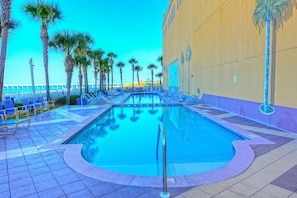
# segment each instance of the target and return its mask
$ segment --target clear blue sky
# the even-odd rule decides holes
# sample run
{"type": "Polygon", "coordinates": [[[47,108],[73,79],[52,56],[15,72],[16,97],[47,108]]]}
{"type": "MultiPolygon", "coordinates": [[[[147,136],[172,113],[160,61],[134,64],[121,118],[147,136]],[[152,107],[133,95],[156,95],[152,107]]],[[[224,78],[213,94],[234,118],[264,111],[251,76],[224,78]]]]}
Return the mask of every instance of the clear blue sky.
{"type": "MultiPolygon", "coordinates": [[[[62,12],[63,19],[54,24],[49,25],[48,29],[50,38],[57,32],[66,30],[71,31],[87,33],[92,37],[95,42],[92,46],[92,49],[100,48],[107,53],[111,51],[119,55],[115,62],[122,61],[126,64],[123,70],[123,81],[130,84],[132,80],[132,71],[128,59],[135,58],[144,69],[140,74],[141,79],[151,78],[150,71],[146,68],[151,63],[156,64],[158,68],[155,73],[162,71],[160,63],[156,60],[162,53],[162,31],[163,17],[168,7],[168,0],[151,0],[147,1],[129,0],[124,1],[116,0],[87,0],[78,2],[71,0],[64,0],[62,1],[47,1],[57,3],[62,12]]],[[[40,22],[31,20],[23,11],[22,7],[29,0],[14,0],[12,7],[12,18],[19,22],[19,26],[15,30],[10,31],[5,72],[4,84],[31,84],[29,58],[33,58],[34,68],[35,84],[45,84],[45,78],[42,55],[42,44],[40,38],[40,22]]],[[[62,54],[49,48],[49,72],[50,84],[66,84],[66,75],[63,62],[64,58],[62,54]]],[[[119,77],[119,70],[116,66],[114,69],[114,82],[120,82],[119,77]]],[[[78,83],[78,71],[75,69],[73,74],[72,83],[78,83]]],[[[94,77],[91,67],[88,72],[89,83],[94,82],[94,77]]]]}

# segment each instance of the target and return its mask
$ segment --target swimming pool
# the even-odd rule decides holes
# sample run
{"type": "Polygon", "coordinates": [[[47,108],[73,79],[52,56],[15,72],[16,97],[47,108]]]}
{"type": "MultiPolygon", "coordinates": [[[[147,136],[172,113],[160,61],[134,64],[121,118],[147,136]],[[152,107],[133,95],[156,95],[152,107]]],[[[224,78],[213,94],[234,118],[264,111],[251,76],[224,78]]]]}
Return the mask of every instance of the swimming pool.
{"type": "Polygon", "coordinates": [[[168,176],[175,176],[197,174],[217,169],[224,166],[230,162],[235,154],[232,142],[236,140],[245,140],[243,137],[220,126],[188,108],[181,106],[147,106],[145,107],[135,106],[133,107],[113,107],[99,117],[76,136],[69,141],[68,144],[83,144],[82,154],[85,159],[90,163],[101,168],[121,173],[143,176],[158,176],[162,174],[162,150],[161,139],[158,128],[159,121],[163,120],[167,136],[167,149],[168,171],[168,176]]]}
{"type": "Polygon", "coordinates": [[[162,98],[157,94],[149,93],[138,93],[136,94],[131,94],[128,98],[124,103],[125,104],[134,104],[138,105],[149,104],[164,104],[164,102],[162,98]]]}

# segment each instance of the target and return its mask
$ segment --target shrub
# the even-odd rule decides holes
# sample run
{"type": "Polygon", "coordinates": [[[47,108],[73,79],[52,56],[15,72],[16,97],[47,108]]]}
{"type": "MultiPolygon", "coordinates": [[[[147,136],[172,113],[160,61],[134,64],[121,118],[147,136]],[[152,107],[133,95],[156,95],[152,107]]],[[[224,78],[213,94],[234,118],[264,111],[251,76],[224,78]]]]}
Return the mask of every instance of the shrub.
{"type": "Polygon", "coordinates": [[[79,98],[82,96],[78,95],[73,95],[71,96],[70,97],[70,105],[76,105],[77,104],[77,100],[76,102],[77,98],[79,98]]]}
{"type": "Polygon", "coordinates": [[[65,105],[66,103],[66,97],[64,96],[65,97],[58,98],[55,103],[59,106],[60,105],[65,105]]]}
{"type": "MultiPolygon", "coordinates": [[[[81,97],[79,96],[81,95],[71,95],[70,98],[70,105],[76,105],[76,99],[81,97]]],[[[56,104],[65,105],[66,103],[66,96],[63,97],[59,98],[58,98],[56,102],[56,104]]]]}

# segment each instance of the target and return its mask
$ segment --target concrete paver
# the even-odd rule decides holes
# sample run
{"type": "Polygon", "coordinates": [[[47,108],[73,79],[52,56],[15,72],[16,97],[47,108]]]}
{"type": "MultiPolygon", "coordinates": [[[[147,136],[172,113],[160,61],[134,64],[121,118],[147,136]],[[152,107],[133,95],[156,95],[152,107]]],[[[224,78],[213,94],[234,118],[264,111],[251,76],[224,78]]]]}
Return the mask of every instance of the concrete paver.
{"type": "MultiPolygon", "coordinates": [[[[138,187],[105,182],[88,177],[74,170],[68,166],[64,159],[64,149],[47,150],[41,148],[46,144],[54,140],[59,136],[74,126],[78,125],[90,115],[96,112],[101,108],[96,105],[89,105],[87,106],[66,106],[57,108],[55,113],[46,114],[42,117],[32,118],[31,126],[27,129],[26,126],[20,126],[15,135],[8,135],[4,138],[0,138],[0,197],[93,197],[158,197],[162,189],[149,187],[138,187]]],[[[192,187],[180,188],[169,188],[172,197],[188,198],[203,197],[286,197],[296,197],[297,187],[289,183],[297,180],[297,161],[296,157],[297,151],[297,136],[293,134],[259,124],[222,111],[214,109],[212,114],[218,117],[261,136],[265,134],[265,138],[269,138],[277,143],[272,148],[268,145],[258,146],[255,145],[254,150],[257,156],[251,166],[243,173],[233,178],[219,182],[192,187]]],[[[211,114],[212,108],[207,106],[207,113],[211,114]]]]}

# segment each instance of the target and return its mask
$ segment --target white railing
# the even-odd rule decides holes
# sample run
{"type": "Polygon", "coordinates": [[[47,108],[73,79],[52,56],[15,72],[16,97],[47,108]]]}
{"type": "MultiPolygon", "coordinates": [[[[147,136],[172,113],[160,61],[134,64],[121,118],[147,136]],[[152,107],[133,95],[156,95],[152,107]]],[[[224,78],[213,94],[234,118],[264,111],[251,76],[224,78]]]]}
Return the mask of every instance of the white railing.
{"type": "Polygon", "coordinates": [[[163,190],[160,194],[160,197],[165,198],[166,198],[170,197],[170,193],[168,192],[167,179],[167,159],[166,142],[166,132],[164,128],[164,125],[161,121],[159,124],[159,129],[161,130],[162,134],[162,143],[163,159],[163,190]]]}

